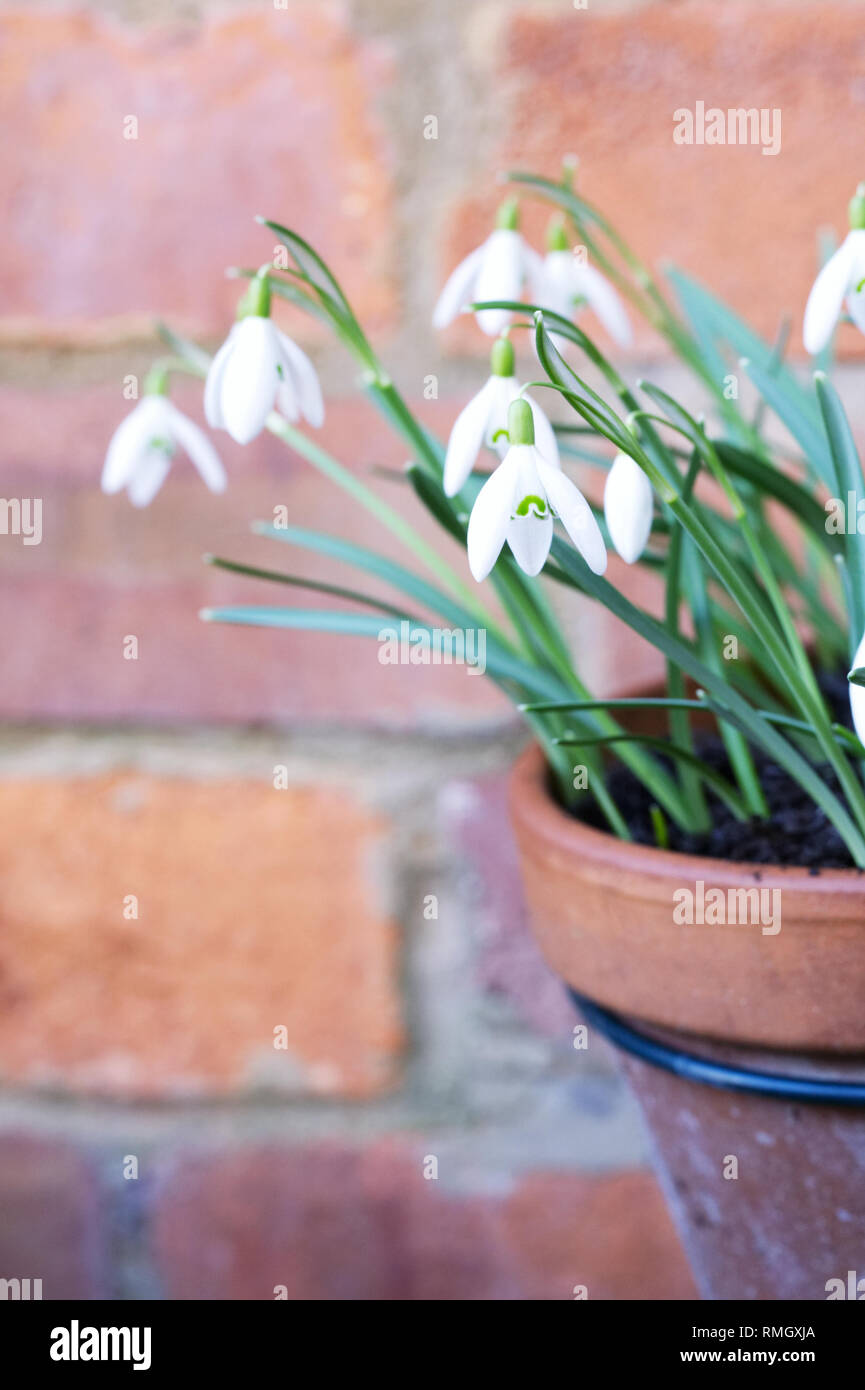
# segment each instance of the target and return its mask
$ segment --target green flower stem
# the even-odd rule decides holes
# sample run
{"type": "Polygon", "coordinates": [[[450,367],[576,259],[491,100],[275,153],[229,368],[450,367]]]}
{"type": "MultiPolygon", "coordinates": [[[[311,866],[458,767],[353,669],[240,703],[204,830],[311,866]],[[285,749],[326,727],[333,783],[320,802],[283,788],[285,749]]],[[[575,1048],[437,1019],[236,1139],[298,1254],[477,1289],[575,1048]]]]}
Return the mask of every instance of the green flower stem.
{"type": "Polygon", "coordinates": [[[731,418],[743,435],[757,448],[763,447],[760,436],[732,402],[723,395],[723,383],[705,360],[700,344],[673,311],[650,270],[598,210],[574,193],[567,185],[512,170],[507,176],[509,181],[531,187],[539,196],[568,213],[582,242],[596,265],[611,279],[619,291],[650,324],[667,339],[679,357],[686,362],[711,392],[724,416],[731,418]],[[633,279],[628,279],[604,253],[597,241],[587,229],[587,223],[593,223],[609,241],[628,268],[633,279]]]}
{"type": "MultiPolygon", "coordinates": [[[[708,666],[717,672],[721,671],[721,660],[713,626],[702,560],[692,540],[684,536],[684,553],[687,578],[686,586],[700,653],[708,666]]],[[[738,785],[751,814],[760,817],[768,817],[769,810],[748,743],[740,730],[726,720],[720,724],[721,735],[738,785]]]]}
{"type": "MultiPolygon", "coordinates": [[[[680,528],[675,528],[671,534],[667,558],[665,596],[665,622],[674,637],[679,637],[679,615],[681,603],[681,566],[684,534],[680,528]]],[[[694,827],[697,831],[705,831],[711,822],[699,772],[686,760],[682,760],[680,772],[682,791],[693,817],[694,827]]],[[[674,743],[689,753],[694,754],[694,745],[689,717],[681,705],[669,705],[670,734],[674,743]]],[[[681,670],[668,657],[667,662],[667,683],[671,696],[678,699],[684,697],[685,682],[681,670]]],[[[699,462],[695,458],[691,463],[685,484],[685,495],[689,496],[699,469],[699,462]]]]}

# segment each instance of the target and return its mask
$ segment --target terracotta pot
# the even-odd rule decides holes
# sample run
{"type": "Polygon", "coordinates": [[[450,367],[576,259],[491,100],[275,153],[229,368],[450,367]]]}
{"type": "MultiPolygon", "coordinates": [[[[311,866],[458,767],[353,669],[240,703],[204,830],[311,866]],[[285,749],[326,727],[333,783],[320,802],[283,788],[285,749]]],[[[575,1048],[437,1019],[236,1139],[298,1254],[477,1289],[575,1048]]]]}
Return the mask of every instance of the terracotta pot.
{"type": "MultiPolygon", "coordinates": [[[[649,1032],[659,1029],[680,1050],[780,1074],[865,1080],[865,873],[837,869],[814,876],[809,870],[739,864],[631,845],[584,825],[553,801],[542,753],[534,746],[521,756],[511,776],[511,810],[533,930],[548,962],[571,987],[649,1032]],[[722,901],[739,923],[699,921],[699,902],[722,901]],[[764,890],[765,899],[739,897],[746,889],[764,890]],[[696,920],[689,924],[680,920],[691,903],[696,920]]],[[[826,1299],[826,1283],[855,1271],[865,1297],[865,1110],[742,1095],[680,1078],[628,1056],[623,1062],[653,1135],[661,1179],[705,1297],[725,1299],[826,1299]]]]}

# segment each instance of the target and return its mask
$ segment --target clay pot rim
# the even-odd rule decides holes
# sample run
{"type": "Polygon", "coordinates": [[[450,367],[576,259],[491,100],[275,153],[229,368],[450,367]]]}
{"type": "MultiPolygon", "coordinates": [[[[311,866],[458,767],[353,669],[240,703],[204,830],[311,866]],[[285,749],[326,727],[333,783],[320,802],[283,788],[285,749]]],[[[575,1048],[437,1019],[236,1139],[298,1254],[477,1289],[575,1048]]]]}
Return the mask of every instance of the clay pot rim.
{"type": "Polygon", "coordinates": [[[765,884],[775,879],[807,889],[809,893],[862,895],[865,891],[865,871],[854,867],[825,869],[815,873],[807,867],[736,861],[695,855],[624,841],[611,833],[586,824],[563,809],[550,793],[548,765],[540,745],[532,742],[519,756],[512,768],[509,791],[511,814],[515,820],[531,823],[536,834],[566,855],[582,855],[605,867],[620,868],[626,859],[629,868],[655,878],[670,878],[680,883],[683,876],[701,878],[715,885],[741,886],[743,876],[751,876],[765,884]]]}

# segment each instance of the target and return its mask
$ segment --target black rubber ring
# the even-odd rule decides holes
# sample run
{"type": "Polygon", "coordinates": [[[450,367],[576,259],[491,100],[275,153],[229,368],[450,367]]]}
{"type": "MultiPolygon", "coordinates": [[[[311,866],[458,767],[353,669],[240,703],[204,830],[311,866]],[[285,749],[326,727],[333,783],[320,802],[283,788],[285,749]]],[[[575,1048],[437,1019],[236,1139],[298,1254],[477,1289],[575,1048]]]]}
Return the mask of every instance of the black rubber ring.
{"type": "Polygon", "coordinates": [[[587,1022],[617,1047],[647,1063],[688,1080],[724,1089],[785,1100],[848,1106],[865,1106],[865,1082],[847,1082],[783,1076],[712,1061],[677,1049],[639,1032],[620,1017],[589,999],[569,989],[570,997],[587,1022]]]}

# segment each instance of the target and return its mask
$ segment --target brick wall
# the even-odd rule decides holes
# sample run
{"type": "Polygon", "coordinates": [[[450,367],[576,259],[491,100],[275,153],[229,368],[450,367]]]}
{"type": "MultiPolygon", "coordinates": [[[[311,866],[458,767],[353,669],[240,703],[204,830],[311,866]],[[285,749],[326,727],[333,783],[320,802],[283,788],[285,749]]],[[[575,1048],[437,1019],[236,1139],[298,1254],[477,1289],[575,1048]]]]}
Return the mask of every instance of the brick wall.
{"type": "MultiPolygon", "coordinates": [[[[494,174],[513,164],[554,173],[564,152],[582,155],[585,186],[651,261],[667,255],[711,282],[769,334],[785,310],[801,308],[813,270],[815,227],[840,220],[861,163],[858,140],[865,79],[861,4],[600,4],[382,0],[172,5],[0,5],[0,105],[10,138],[0,173],[6,228],[0,266],[0,428],[3,495],[44,498],[43,544],[0,538],[4,678],[0,689],[0,1200],[11,1216],[0,1232],[0,1277],[43,1277],[45,1297],[243,1297],[400,1298],[568,1298],[580,1283],[595,1297],[689,1297],[693,1288],[652,1178],[635,1118],[600,1043],[574,1053],[570,1012],[527,938],[503,805],[504,774],[521,736],[504,701],[464,671],[379,666],[373,643],[202,626],[199,607],[267,592],[202,567],[203,550],[268,564],[267,543],[250,538],[247,522],[281,504],[307,525],[366,539],[365,522],[310,467],[267,437],[242,450],[220,437],[230,490],[212,498],[182,466],[145,513],[97,490],[105,443],[124,411],[123,378],[147,370],[156,313],[215,346],[234,312],[226,264],[262,262],[272,246],[251,218],[259,212],[293,224],[330,258],[406,395],[441,432],[484,372],[476,335],[461,325],[437,341],[427,323],[441,277],[483,232],[498,195],[494,174]],[[671,144],[672,110],[696,101],[783,108],[784,149],[776,159],[746,148],[707,152],[671,144]],[[138,661],[123,660],[126,635],[139,637],[138,661]],[[438,376],[439,400],[422,399],[428,374],[438,376]],[[438,139],[423,139],[426,116],[438,117],[438,139]]],[[[357,472],[402,465],[406,452],[355,393],[355,366],[289,309],[282,318],[316,356],[329,402],[323,443],[357,472]]],[[[653,664],[577,605],[562,616],[598,685],[653,664]]],[[[641,332],[631,361],[670,385],[677,373],[641,332]]],[[[393,505],[419,518],[400,485],[378,481],[393,505]]],[[[200,420],[200,390],[189,387],[176,399],[200,420]]]]}

